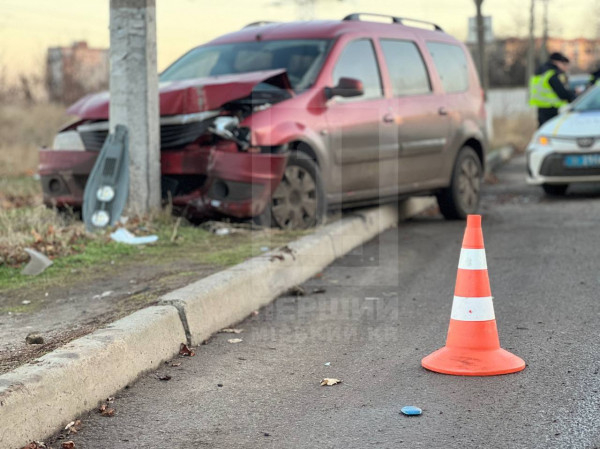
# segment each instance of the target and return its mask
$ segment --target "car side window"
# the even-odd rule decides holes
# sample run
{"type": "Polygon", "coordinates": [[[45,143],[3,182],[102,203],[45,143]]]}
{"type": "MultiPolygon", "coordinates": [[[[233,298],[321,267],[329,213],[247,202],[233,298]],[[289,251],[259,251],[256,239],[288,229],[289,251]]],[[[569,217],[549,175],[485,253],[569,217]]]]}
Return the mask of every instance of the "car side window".
{"type": "Polygon", "coordinates": [[[439,74],[445,91],[449,93],[460,92],[466,91],[469,86],[469,81],[467,60],[464,51],[460,46],[451,44],[434,42],[428,42],[426,45],[434,61],[435,66],[439,74]]]}
{"type": "Polygon", "coordinates": [[[395,96],[402,96],[426,94],[432,91],[428,72],[420,52],[418,48],[414,42],[388,39],[383,39],[380,41],[393,87],[393,92],[395,96]]]}
{"type": "Polygon", "coordinates": [[[370,39],[361,39],[350,42],[343,50],[337,62],[333,72],[333,80],[334,86],[337,85],[341,77],[357,79],[363,83],[364,92],[363,95],[353,98],[363,100],[383,97],[382,84],[378,65],[374,50],[373,45],[370,39]]]}

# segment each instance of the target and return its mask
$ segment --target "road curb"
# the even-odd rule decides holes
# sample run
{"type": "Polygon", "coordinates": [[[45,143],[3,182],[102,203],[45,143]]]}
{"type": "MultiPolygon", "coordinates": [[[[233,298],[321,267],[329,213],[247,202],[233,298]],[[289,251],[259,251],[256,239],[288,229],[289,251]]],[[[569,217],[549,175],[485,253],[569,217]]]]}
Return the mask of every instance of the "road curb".
{"type": "Polygon", "coordinates": [[[389,205],[362,211],[326,226],[286,246],[260,256],[164,295],[159,305],[143,309],[87,336],[77,339],[29,364],[0,376],[0,447],[19,449],[32,440],[46,438],[80,414],[97,406],[100,401],[114,394],[145,372],[155,368],[178,353],[180,343],[187,340],[191,344],[198,344],[220,329],[232,325],[273,300],[290,288],[303,282],[323,269],[338,258],[387,229],[435,204],[434,198],[407,199],[397,207],[389,205]]]}
{"type": "Polygon", "coordinates": [[[170,306],[156,306],[140,310],[100,330],[71,342],[31,363],[20,367],[0,377],[0,448],[21,448],[34,439],[43,438],[54,433],[78,415],[97,406],[99,402],[125,387],[145,372],[157,368],[163,360],[170,358],[186,337],[177,311],[170,306]]]}
{"type": "Polygon", "coordinates": [[[491,152],[486,155],[486,173],[491,173],[495,172],[498,168],[510,160],[514,154],[515,150],[513,146],[507,145],[495,150],[491,152]]]}

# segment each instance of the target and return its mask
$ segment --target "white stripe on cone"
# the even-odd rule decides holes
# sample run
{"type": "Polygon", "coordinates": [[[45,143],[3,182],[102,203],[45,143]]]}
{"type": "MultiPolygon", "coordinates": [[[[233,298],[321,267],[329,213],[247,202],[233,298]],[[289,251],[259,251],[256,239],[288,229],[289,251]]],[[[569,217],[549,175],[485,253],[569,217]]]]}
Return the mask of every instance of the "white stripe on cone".
{"type": "Polygon", "coordinates": [[[451,315],[451,318],[455,320],[466,321],[486,321],[495,319],[492,297],[483,297],[471,298],[454,296],[451,315]]]}
{"type": "Polygon", "coordinates": [[[471,270],[482,270],[487,269],[487,265],[486,258],[485,249],[468,249],[462,248],[461,250],[458,268],[462,269],[471,270]]]}

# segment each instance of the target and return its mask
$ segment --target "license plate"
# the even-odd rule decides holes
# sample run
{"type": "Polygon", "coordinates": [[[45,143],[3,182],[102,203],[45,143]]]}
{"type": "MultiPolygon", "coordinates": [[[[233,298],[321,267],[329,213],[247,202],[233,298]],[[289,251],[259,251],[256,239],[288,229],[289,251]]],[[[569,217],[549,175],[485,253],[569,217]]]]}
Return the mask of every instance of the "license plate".
{"type": "Polygon", "coordinates": [[[565,156],[563,163],[565,167],[574,168],[600,167],[600,154],[592,154],[588,155],[577,155],[565,156]]]}

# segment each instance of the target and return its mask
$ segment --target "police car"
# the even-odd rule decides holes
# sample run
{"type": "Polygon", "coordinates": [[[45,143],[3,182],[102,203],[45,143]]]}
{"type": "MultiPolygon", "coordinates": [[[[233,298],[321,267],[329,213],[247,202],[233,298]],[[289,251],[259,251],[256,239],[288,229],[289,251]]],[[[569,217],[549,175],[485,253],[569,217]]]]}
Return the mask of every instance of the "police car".
{"type": "Polygon", "coordinates": [[[572,104],[561,109],[562,113],[544,124],[534,135],[527,149],[528,184],[541,185],[547,195],[564,195],[569,184],[581,182],[600,182],[600,86],[597,85],[580,97],[572,104]]]}

